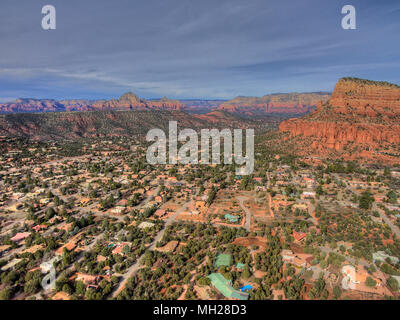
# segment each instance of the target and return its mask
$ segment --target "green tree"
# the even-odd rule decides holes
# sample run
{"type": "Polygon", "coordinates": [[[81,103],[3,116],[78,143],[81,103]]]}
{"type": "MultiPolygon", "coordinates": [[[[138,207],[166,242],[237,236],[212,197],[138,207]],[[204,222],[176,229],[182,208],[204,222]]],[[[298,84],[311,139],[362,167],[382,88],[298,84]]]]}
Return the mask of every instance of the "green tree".
{"type": "Polygon", "coordinates": [[[130,249],[129,245],[125,245],[122,250],[122,253],[126,255],[130,253],[130,249]]]}
{"type": "Polygon", "coordinates": [[[40,283],[39,279],[35,279],[28,281],[24,286],[24,292],[27,294],[33,294],[37,292],[40,288],[40,283]]]}
{"type": "Polygon", "coordinates": [[[342,293],[342,292],[339,286],[336,285],[333,290],[334,297],[337,299],[339,299],[342,293]]]}
{"type": "Polygon", "coordinates": [[[246,279],[250,278],[251,274],[251,273],[250,269],[248,265],[247,264],[244,268],[242,275],[244,279],[246,279]]]}
{"type": "Polygon", "coordinates": [[[387,284],[391,290],[395,291],[396,293],[399,289],[399,282],[397,281],[398,280],[392,277],[389,277],[388,281],[387,279],[387,284]]]}
{"type": "Polygon", "coordinates": [[[78,295],[84,296],[86,291],[86,287],[84,283],[81,281],[77,281],[75,285],[75,290],[78,295]]]}
{"type": "Polygon", "coordinates": [[[387,194],[388,202],[392,203],[392,204],[396,203],[398,198],[398,194],[393,190],[390,190],[387,194]]]}
{"type": "Polygon", "coordinates": [[[359,201],[359,208],[362,209],[368,210],[369,209],[372,207],[372,203],[374,202],[374,199],[372,195],[371,195],[369,190],[367,190],[362,193],[360,198],[359,201]]]}
{"type": "Polygon", "coordinates": [[[7,300],[11,299],[12,295],[12,289],[9,287],[5,287],[4,289],[0,291],[0,300],[7,300]]]}
{"type": "Polygon", "coordinates": [[[377,283],[375,280],[370,277],[367,277],[366,282],[365,282],[368,287],[375,287],[377,283]]]}
{"type": "Polygon", "coordinates": [[[203,286],[210,285],[211,283],[210,279],[207,277],[202,277],[198,280],[198,284],[201,286],[203,286]]]}

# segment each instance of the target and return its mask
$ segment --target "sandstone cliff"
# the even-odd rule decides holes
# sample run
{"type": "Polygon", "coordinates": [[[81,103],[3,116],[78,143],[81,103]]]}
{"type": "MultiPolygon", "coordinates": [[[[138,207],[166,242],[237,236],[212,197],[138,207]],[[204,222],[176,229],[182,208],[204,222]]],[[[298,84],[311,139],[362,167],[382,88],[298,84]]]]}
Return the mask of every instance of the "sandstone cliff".
{"type": "Polygon", "coordinates": [[[331,98],[327,103],[319,103],[316,110],[302,119],[292,119],[282,122],[279,127],[280,131],[288,133],[289,139],[295,140],[300,154],[314,154],[322,156],[335,156],[350,159],[368,160],[377,159],[394,162],[399,161],[397,157],[398,149],[396,145],[400,144],[400,87],[386,82],[380,82],[351,78],[343,78],[338,81],[331,98]]]}

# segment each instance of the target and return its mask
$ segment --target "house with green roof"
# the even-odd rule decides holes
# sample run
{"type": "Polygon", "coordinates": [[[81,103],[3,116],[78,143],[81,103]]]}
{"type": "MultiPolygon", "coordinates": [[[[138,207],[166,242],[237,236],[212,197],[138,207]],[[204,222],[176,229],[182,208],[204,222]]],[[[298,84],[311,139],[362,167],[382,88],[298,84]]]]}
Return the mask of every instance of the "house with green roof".
{"type": "Polygon", "coordinates": [[[211,280],[211,284],[221,293],[227,298],[229,298],[241,300],[248,300],[249,296],[249,294],[245,292],[242,292],[233,288],[232,285],[231,280],[226,279],[222,274],[218,273],[212,273],[207,277],[211,280]]]}
{"type": "Polygon", "coordinates": [[[236,264],[236,268],[240,270],[244,270],[245,264],[239,262],[236,264]]]}
{"type": "Polygon", "coordinates": [[[231,264],[231,255],[229,254],[218,254],[214,263],[214,265],[217,269],[218,268],[222,266],[229,267],[231,264]]]}
{"type": "Polygon", "coordinates": [[[239,218],[238,216],[233,215],[229,214],[225,214],[224,217],[224,218],[228,220],[229,222],[234,223],[238,222],[239,218]]]}

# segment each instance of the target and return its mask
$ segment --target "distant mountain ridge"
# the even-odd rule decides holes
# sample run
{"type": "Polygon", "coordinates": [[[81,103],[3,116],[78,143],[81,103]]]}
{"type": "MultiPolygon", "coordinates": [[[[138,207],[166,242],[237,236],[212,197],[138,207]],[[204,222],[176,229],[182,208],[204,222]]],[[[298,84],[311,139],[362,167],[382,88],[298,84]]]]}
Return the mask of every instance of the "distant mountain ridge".
{"type": "Polygon", "coordinates": [[[297,93],[275,94],[266,95],[262,97],[237,97],[229,101],[225,100],[200,99],[174,100],[164,97],[160,99],[147,100],[139,97],[135,94],[131,92],[126,92],[119,99],[101,100],[69,99],[71,100],[39,99],[21,98],[11,102],[0,104],[0,113],[51,112],[76,111],[124,110],[177,110],[186,111],[190,113],[206,113],[216,110],[222,110],[228,112],[246,116],[269,115],[294,115],[305,114],[315,109],[319,101],[326,102],[329,98],[331,94],[318,92],[314,93],[297,93]]]}
{"type": "Polygon", "coordinates": [[[217,109],[220,105],[229,100],[213,99],[182,99],[184,100],[180,100],[185,106],[184,110],[187,112],[201,114],[210,112],[217,109]]]}
{"type": "Polygon", "coordinates": [[[135,94],[131,92],[127,92],[118,99],[104,100],[95,100],[93,101],[81,99],[65,100],[43,99],[17,99],[12,102],[0,104],[0,113],[42,112],[52,112],[75,111],[88,111],[111,110],[181,110],[186,106],[178,100],[172,100],[165,97],[158,100],[147,100],[139,97],[135,94]]]}

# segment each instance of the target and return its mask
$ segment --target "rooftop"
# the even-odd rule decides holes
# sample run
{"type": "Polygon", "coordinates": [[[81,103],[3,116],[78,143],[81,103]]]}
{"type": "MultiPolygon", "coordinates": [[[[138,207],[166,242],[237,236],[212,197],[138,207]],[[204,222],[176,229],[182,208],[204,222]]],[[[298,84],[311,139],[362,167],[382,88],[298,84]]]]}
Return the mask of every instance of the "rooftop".
{"type": "Polygon", "coordinates": [[[247,293],[234,289],[231,284],[231,281],[226,279],[222,274],[218,273],[213,273],[208,276],[209,280],[210,279],[213,286],[226,297],[241,300],[248,300],[249,296],[247,293]]]}
{"type": "Polygon", "coordinates": [[[214,263],[214,266],[218,268],[222,266],[229,267],[231,263],[231,255],[229,254],[218,254],[214,263]]]}

